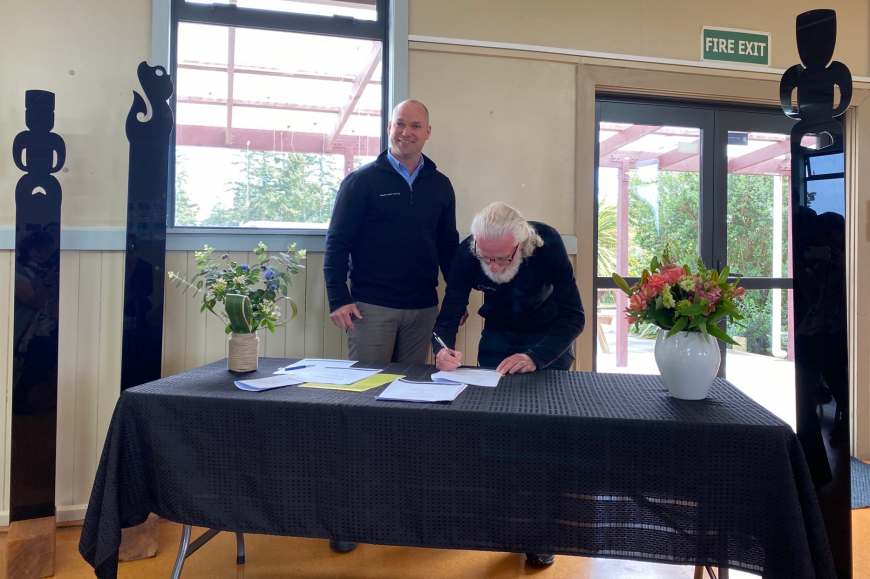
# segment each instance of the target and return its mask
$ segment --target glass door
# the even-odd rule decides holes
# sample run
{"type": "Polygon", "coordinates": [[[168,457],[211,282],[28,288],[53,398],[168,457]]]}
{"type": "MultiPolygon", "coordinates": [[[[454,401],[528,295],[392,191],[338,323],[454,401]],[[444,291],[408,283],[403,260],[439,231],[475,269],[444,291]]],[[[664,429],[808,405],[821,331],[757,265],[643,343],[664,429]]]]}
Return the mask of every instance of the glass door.
{"type": "Polygon", "coordinates": [[[701,254],[707,263],[712,257],[712,232],[708,208],[713,188],[711,179],[712,173],[713,111],[698,108],[605,101],[598,103],[597,237],[596,320],[596,372],[658,373],[653,354],[656,330],[653,325],[630,326],[622,312],[627,305],[626,295],[616,287],[610,275],[615,271],[633,285],[648,265],[653,254],[659,254],[666,245],[679,263],[695,262],[701,254]]]}
{"type": "Polygon", "coordinates": [[[747,292],[741,301],[741,310],[745,318],[738,324],[729,324],[726,330],[738,342],[738,346],[720,344],[723,356],[719,374],[795,428],[793,261],[791,240],[792,236],[790,181],[791,172],[790,131],[794,122],[780,113],[760,113],[715,111],[714,204],[713,255],[717,269],[729,266],[732,280],[739,276],[747,292]]]}

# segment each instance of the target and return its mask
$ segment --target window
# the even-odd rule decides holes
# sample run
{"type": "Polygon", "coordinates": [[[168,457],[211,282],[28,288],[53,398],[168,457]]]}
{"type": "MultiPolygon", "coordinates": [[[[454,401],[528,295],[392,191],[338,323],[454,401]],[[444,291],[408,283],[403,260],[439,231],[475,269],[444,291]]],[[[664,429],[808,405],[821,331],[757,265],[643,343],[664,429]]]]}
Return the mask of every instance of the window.
{"type": "Polygon", "coordinates": [[[380,151],[385,127],[384,114],[387,93],[385,0],[227,0],[212,3],[199,0],[174,0],[175,138],[174,196],[171,215],[173,227],[261,228],[303,230],[326,230],[338,187],[347,173],[373,160],[380,151]]]}

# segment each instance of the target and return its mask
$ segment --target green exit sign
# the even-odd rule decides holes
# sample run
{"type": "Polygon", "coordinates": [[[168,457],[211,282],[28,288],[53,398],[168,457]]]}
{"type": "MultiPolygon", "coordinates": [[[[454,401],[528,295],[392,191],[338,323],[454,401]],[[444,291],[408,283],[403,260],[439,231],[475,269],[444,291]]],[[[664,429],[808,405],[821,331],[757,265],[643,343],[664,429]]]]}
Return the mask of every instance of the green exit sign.
{"type": "Polygon", "coordinates": [[[702,30],[701,41],[701,61],[715,61],[770,66],[770,33],[710,27],[704,26],[702,30]]]}

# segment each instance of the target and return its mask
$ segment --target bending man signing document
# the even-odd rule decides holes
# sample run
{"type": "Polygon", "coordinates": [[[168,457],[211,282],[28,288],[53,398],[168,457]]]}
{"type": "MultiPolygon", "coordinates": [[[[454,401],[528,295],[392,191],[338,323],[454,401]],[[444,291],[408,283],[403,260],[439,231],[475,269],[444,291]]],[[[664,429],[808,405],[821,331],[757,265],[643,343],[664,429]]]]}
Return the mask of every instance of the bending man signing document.
{"type": "Polygon", "coordinates": [[[447,277],[446,293],[433,331],[448,345],[447,350],[432,340],[438,369],[446,371],[455,370],[461,364],[462,354],[453,348],[457,331],[472,289],[484,292],[484,302],[479,311],[485,322],[479,345],[478,362],[481,366],[494,367],[502,374],[524,373],[543,368],[565,370],[574,362],[573,342],[584,329],[585,316],[572,267],[560,235],[555,229],[543,223],[526,221],[520,213],[504,203],[494,202],[476,215],[471,226],[471,236],[460,245],[447,277]]]}

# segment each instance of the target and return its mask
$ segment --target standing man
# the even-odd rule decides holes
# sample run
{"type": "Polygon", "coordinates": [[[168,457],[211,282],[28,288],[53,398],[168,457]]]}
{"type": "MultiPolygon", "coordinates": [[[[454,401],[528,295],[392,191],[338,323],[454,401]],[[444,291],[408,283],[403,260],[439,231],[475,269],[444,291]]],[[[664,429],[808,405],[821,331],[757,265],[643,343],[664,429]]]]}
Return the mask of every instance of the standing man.
{"type": "MultiPolygon", "coordinates": [[[[347,331],[349,359],[374,362],[424,363],[428,354],[432,330],[438,311],[438,266],[446,277],[458,245],[455,212],[455,194],[449,179],[437,170],[435,163],[421,153],[431,133],[427,108],[420,101],[408,100],[396,106],[388,125],[389,147],[373,162],[351,173],[344,179],[338,192],[326,239],[324,274],[332,323],[347,331]],[[346,288],[349,273],[350,291],[346,288]]],[[[338,552],[351,551],[357,546],[355,542],[331,539],[329,547],[338,552]]]]}
{"type": "Polygon", "coordinates": [[[450,371],[459,367],[462,353],[452,349],[460,320],[466,307],[472,288],[484,293],[484,302],[479,312],[486,322],[479,344],[478,362],[482,366],[494,367],[502,374],[531,372],[542,368],[568,370],[574,361],[573,342],[584,329],[585,315],[571,264],[560,235],[555,229],[543,223],[526,221],[518,211],[501,202],[494,202],[475,216],[471,226],[471,236],[461,244],[447,280],[446,294],[434,330],[452,350],[443,349],[432,339],[438,369],[450,371]]]}
{"type": "Polygon", "coordinates": [[[326,238],[324,273],[332,323],[347,331],[349,359],[374,362],[424,363],[428,354],[432,329],[438,312],[438,266],[446,277],[458,245],[454,191],[448,178],[438,171],[434,162],[421,152],[431,133],[428,109],[419,101],[407,100],[395,107],[388,128],[390,146],[373,162],[349,174],[339,189],[326,238]],[[350,292],[345,283],[350,276],[350,292]]]}

